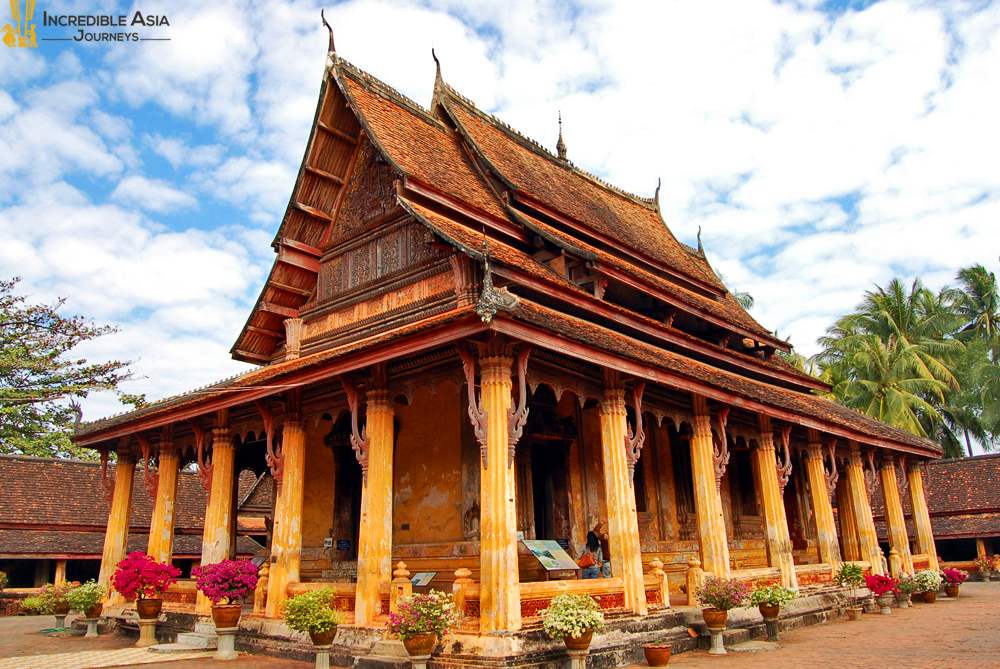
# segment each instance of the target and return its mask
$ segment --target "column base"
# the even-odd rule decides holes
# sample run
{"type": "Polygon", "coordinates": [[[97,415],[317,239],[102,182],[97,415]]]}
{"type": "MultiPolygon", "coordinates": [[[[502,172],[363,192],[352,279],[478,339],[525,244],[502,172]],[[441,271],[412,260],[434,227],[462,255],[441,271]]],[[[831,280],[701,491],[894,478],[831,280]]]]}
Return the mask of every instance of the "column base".
{"type": "Polygon", "coordinates": [[[316,669],[330,669],[330,660],[329,655],[332,645],[325,645],[321,646],[315,646],[316,654],[316,663],[315,665],[316,669]]]}
{"type": "Polygon", "coordinates": [[[572,650],[567,651],[570,658],[570,669],[586,669],[587,656],[589,655],[589,648],[585,650],[578,651],[572,650]]]}
{"type": "Polygon", "coordinates": [[[779,642],[778,633],[778,619],[765,618],[764,621],[767,634],[766,641],[771,642],[779,642]]]}
{"type": "Polygon", "coordinates": [[[87,627],[87,631],[84,638],[94,638],[99,636],[98,631],[98,626],[99,618],[86,618],[87,627]]]}
{"type": "Polygon", "coordinates": [[[239,629],[238,627],[232,627],[230,628],[216,628],[216,633],[218,637],[218,644],[217,649],[213,656],[213,660],[234,660],[238,658],[238,654],[235,650],[235,636],[239,629]]]}
{"type": "Polygon", "coordinates": [[[707,653],[717,655],[728,654],[724,646],[723,634],[725,630],[724,628],[714,629],[716,628],[708,628],[712,636],[711,643],[711,647],[707,653]]]}
{"type": "Polygon", "coordinates": [[[68,615],[64,614],[62,615],[54,615],[55,621],[55,625],[54,629],[60,630],[65,629],[65,620],[68,615]]]}
{"type": "Polygon", "coordinates": [[[134,647],[149,647],[158,643],[155,636],[155,631],[157,620],[155,619],[148,620],[139,618],[138,622],[140,631],[140,636],[134,647]]]}
{"type": "Polygon", "coordinates": [[[410,658],[411,667],[414,669],[427,669],[427,664],[431,656],[430,654],[426,655],[413,655],[409,656],[410,658]]]}

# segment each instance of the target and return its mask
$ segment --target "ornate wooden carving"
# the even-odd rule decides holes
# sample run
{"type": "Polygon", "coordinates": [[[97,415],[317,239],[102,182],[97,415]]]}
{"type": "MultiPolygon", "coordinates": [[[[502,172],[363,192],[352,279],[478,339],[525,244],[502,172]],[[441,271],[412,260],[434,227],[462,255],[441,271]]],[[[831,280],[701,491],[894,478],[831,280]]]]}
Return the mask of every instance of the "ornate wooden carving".
{"type": "Polygon", "coordinates": [[[876,476],[876,466],[874,460],[874,449],[869,448],[866,453],[868,465],[868,469],[864,470],[864,476],[866,487],[866,493],[870,505],[876,476]]]}
{"type": "Polygon", "coordinates": [[[484,270],[483,289],[476,306],[476,312],[485,323],[489,323],[499,311],[509,311],[518,305],[519,300],[516,295],[509,293],[506,288],[495,288],[492,280],[491,257],[484,240],[484,270]]]}
{"type": "Polygon", "coordinates": [[[151,457],[149,440],[143,434],[137,434],[136,437],[139,442],[141,450],[143,462],[143,480],[148,493],[151,497],[156,498],[159,479],[159,475],[158,471],[155,467],[150,471],[150,463],[151,457]]]}
{"type": "Polygon", "coordinates": [[[458,306],[466,306],[474,303],[476,299],[475,288],[475,267],[471,258],[463,253],[454,253],[449,259],[452,268],[454,285],[458,306]]]}
{"type": "Polygon", "coordinates": [[[272,476],[280,490],[283,477],[284,456],[281,452],[276,453],[273,446],[274,428],[274,415],[269,400],[264,400],[254,401],[262,418],[266,442],[266,450],[265,459],[272,476]]]}
{"type": "Polygon", "coordinates": [[[395,183],[397,176],[393,169],[381,159],[371,142],[365,141],[360,145],[354,173],[347,185],[344,199],[334,233],[334,237],[342,237],[373,222],[385,217],[389,212],[398,207],[395,192],[395,183]]]}
{"type": "Polygon", "coordinates": [[[779,489],[783,496],[785,488],[790,478],[792,471],[792,461],[789,443],[792,425],[786,425],[780,429],[783,455],[782,456],[782,464],[777,466],[777,470],[779,489]]]}
{"type": "Polygon", "coordinates": [[[717,488],[721,493],[721,481],[725,474],[731,456],[728,445],[727,427],[728,417],[730,411],[729,407],[723,406],[719,408],[718,417],[720,429],[718,439],[713,439],[713,463],[715,478],[717,488]]]}
{"type": "Polygon", "coordinates": [[[362,469],[363,486],[367,486],[367,477],[369,461],[369,453],[370,439],[365,428],[359,434],[358,423],[358,413],[359,409],[358,392],[355,385],[342,376],[340,379],[346,395],[351,414],[351,446],[362,469]]]}
{"type": "Polygon", "coordinates": [[[513,466],[516,444],[520,439],[528,416],[526,372],[528,358],[532,348],[530,344],[521,344],[518,352],[517,363],[519,390],[518,409],[514,409],[513,404],[507,408],[508,419],[508,467],[513,466]]]}
{"type": "Polygon", "coordinates": [[[487,411],[483,409],[475,391],[475,354],[465,343],[459,342],[456,347],[462,360],[465,375],[468,394],[468,412],[480,449],[483,468],[487,468],[487,411]]]}
{"type": "Polygon", "coordinates": [[[634,480],[635,466],[640,457],[645,438],[642,422],[642,397],[645,386],[645,380],[636,380],[632,388],[636,427],[634,431],[626,424],[625,444],[628,475],[630,481],[634,480]]]}
{"type": "Polygon", "coordinates": [[[837,437],[830,437],[826,443],[827,455],[829,459],[829,472],[827,469],[826,457],[824,457],[824,477],[828,494],[832,499],[835,494],[837,484],[839,480],[839,475],[835,452],[837,437]]]}
{"type": "Polygon", "coordinates": [[[113,499],[115,485],[114,480],[109,481],[107,475],[109,456],[109,452],[107,448],[99,448],[101,467],[101,481],[102,497],[110,503],[113,499]]]}
{"type": "Polygon", "coordinates": [[[909,487],[909,479],[907,475],[907,457],[904,453],[899,456],[899,464],[901,475],[899,478],[900,492],[901,499],[909,487]]]}
{"type": "Polygon", "coordinates": [[[187,421],[191,427],[195,437],[195,449],[197,454],[198,472],[200,481],[203,488],[209,493],[211,492],[213,466],[210,461],[206,466],[204,456],[204,429],[198,420],[187,419],[187,421]]]}

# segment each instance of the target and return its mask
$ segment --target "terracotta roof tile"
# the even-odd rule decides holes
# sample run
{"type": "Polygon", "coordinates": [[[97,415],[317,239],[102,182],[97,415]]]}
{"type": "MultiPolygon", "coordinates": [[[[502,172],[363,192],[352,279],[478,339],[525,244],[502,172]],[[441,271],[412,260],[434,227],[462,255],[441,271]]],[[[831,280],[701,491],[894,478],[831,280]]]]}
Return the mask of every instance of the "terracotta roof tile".
{"type": "MultiPolygon", "coordinates": [[[[95,532],[47,530],[12,530],[0,529],[0,555],[15,555],[21,557],[55,555],[70,555],[80,558],[100,559],[103,552],[104,532],[95,532]]],[[[202,550],[202,539],[200,535],[183,534],[174,536],[173,554],[175,558],[199,558],[202,550]]],[[[246,536],[239,536],[237,544],[237,555],[245,557],[252,556],[264,547],[246,536]]],[[[127,552],[145,551],[148,543],[148,533],[133,533],[128,536],[127,552]]]]}

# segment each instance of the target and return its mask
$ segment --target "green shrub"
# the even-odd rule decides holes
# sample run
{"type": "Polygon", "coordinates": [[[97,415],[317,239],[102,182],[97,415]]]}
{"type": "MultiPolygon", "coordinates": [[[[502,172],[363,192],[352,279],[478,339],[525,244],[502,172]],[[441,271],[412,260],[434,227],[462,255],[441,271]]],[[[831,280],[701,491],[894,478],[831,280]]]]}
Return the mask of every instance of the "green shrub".
{"type": "Polygon", "coordinates": [[[341,621],[341,616],[331,607],[336,595],[329,587],[299,594],[287,600],[284,607],[284,619],[291,629],[312,634],[325,632],[335,628],[341,621]]]}
{"type": "Polygon", "coordinates": [[[543,626],[546,632],[553,638],[571,637],[576,638],[589,631],[599,629],[604,626],[604,618],[596,602],[590,596],[565,593],[552,598],[549,608],[541,612],[543,616],[543,626]]]}
{"type": "Polygon", "coordinates": [[[758,606],[773,606],[785,604],[796,598],[797,594],[794,590],[778,585],[770,585],[757,588],[751,593],[750,598],[751,605],[758,606]]]}
{"type": "Polygon", "coordinates": [[[107,594],[107,590],[105,586],[91,579],[77,587],[68,594],[67,598],[71,608],[80,612],[84,613],[95,605],[100,603],[107,594]]]}
{"type": "Polygon", "coordinates": [[[21,608],[31,614],[45,615],[51,613],[51,605],[41,597],[37,596],[32,596],[24,599],[21,604],[21,608]]]}

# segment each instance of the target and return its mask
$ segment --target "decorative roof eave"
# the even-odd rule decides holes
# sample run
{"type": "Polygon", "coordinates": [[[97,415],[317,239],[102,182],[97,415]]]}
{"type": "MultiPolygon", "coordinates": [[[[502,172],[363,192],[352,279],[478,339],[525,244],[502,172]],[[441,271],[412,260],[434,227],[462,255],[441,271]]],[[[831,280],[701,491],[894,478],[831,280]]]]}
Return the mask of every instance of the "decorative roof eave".
{"type": "MultiPolygon", "coordinates": [[[[721,389],[706,382],[672,372],[645,362],[566,338],[519,318],[519,308],[510,313],[500,313],[490,323],[492,329],[523,341],[646,380],[684,391],[695,393],[730,406],[770,416],[774,419],[807,428],[813,428],[825,433],[864,444],[933,459],[940,458],[942,451],[935,443],[887,426],[900,433],[901,437],[912,442],[923,442],[923,447],[881,438],[817,418],[805,416],[721,389]]],[[[859,414],[863,420],[884,425],[872,418],[859,414]]],[[[830,401],[814,396],[807,396],[816,401],[830,401]]],[[[635,340],[630,340],[640,346],[649,346],[635,340]]]]}

